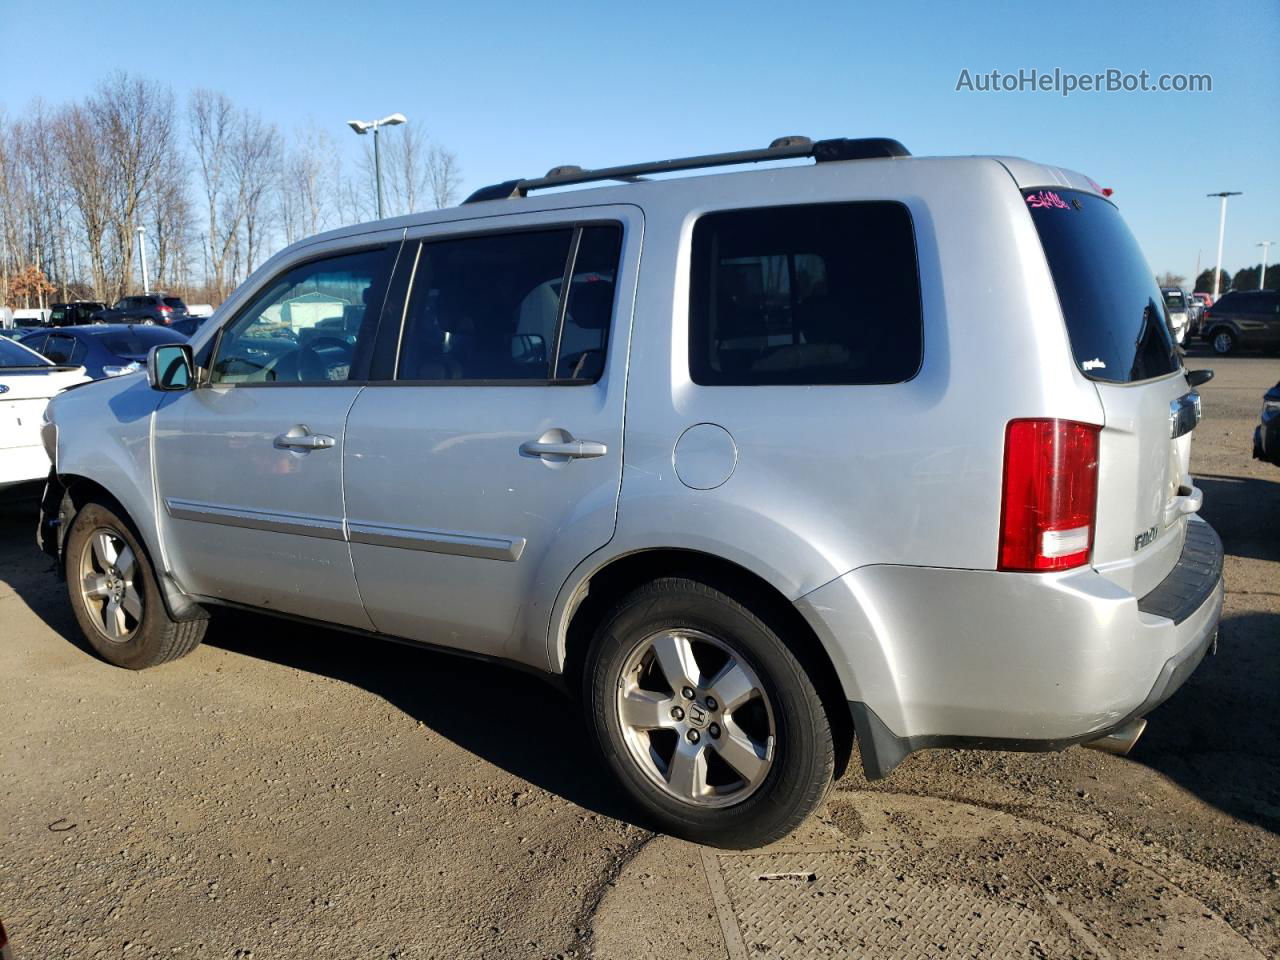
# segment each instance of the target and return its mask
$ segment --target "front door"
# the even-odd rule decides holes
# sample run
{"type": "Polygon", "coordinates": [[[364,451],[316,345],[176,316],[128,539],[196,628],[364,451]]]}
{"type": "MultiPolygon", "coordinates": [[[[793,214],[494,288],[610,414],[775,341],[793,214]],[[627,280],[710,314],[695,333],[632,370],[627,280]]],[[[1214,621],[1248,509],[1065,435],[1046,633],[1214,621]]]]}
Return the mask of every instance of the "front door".
{"type": "Polygon", "coordinates": [[[345,419],[359,393],[399,242],[390,242],[363,249],[333,253],[292,266],[267,280],[219,334],[204,382],[190,392],[169,394],[156,415],[154,444],[160,517],[167,560],[181,586],[189,593],[361,628],[371,627],[357,593],[343,521],[342,462],[345,419]]]}
{"type": "Polygon", "coordinates": [[[344,454],[348,530],[358,586],[370,616],[379,631],[485,654],[519,656],[511,641],[547,614],[547,605],[577,563],[612,537],[621,476],[624,390],[631,307],[639,258],[641,216],[634,207],[612,207],[511,219],[506,229],[461,236],[455,223],[446,237],[438,227],[406,242],[400,263],[413,277],[390,379],[368,385],[351,410],[344,454]]]}

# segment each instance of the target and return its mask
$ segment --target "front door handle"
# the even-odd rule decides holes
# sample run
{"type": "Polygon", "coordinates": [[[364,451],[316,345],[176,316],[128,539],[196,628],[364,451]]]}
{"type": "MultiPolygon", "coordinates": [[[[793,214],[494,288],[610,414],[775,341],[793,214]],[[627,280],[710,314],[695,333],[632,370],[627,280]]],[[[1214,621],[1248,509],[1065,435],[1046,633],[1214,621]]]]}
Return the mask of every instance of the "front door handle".
{"type": "Polygon", "coordinates": [[[586,459],[602,457],[607,453],[607,446],[603,443],[587,440],[570,439],[549,441],[541,440],[524,442],[519,448],[521,455],[554,459],[586,459]]]}
{"type": "Polygon", "coordinates": [[[309,428],[304,425],[297,425],[284,434],[276,437],[273,445],[278,449],[312,450],[329,449],[336,445],[335,438],[327,435],[310,433],[309,428]]]}

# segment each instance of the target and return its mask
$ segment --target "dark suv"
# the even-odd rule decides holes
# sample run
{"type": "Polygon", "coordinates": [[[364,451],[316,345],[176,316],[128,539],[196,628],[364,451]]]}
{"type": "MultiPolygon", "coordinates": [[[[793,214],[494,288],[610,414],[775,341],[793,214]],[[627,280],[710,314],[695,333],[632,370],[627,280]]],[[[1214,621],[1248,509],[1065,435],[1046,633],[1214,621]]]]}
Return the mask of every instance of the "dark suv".
{"type": "Polygon", "coordinates": [[[82,325],[92,322],[93,315],[107,309],[104,303],[96,301],[79,300],[66,303],[51,303],[49,326],[56,327],[82,325]]]}
{"type": "Polygon", "coordinates": [[[129,323],[171,325],[173,321],[187,315],[186,305],[180,298],[156,293],[124,297],[111,308],[98,311],[91,318],[94,323],[129,323]]]}
{"type": "Polygon", "coordinates": [[[1268,349],[1280,349],[1280,291],[1268,289],[1252,291],[1229,291],[1204,312],[1201,328],[1217,354],[1227,354],[1240,347],[1256,347],[1268,349]]]}

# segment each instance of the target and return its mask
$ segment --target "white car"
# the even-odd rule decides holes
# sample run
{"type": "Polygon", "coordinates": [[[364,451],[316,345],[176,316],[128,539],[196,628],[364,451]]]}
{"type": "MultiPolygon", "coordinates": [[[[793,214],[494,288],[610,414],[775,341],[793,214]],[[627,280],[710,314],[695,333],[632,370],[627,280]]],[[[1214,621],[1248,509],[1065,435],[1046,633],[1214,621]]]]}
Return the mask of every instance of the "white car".
{"type": "Polygon", "coordinates": [[[83,367],[59,366],[27,347],[6,338],[0,338],[0,493],[19,484],[42,480],[49,474],[50,459],[41,441],[41,428],[44,411],[49,399],[71,386],[90,380],[83,367]]]}
{"type": "Polygon", "coordinates": [[[1186,295],[1182,289],[1165,287],[1161,290],[1168,314],[1169,322],[1174,338],[1178,345],[1185,345],[1189,327],[1189,315],[1186,295]]]}

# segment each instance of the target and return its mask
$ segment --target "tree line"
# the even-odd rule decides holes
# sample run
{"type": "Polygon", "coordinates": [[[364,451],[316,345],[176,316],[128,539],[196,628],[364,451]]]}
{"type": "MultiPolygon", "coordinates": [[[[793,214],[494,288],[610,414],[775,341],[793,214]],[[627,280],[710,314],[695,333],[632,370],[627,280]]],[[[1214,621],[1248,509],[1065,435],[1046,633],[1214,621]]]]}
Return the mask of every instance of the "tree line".
{"type": "MultiPolygon", "coordinates": [[[[1232,290],[1253,290],[1259,288],[1259,282],[1263,277],[1263,264],[1260,263],[1251,267],[1242,268],[1233,275],[1225,270],[1219,271],[1219,294],[1232,290]]],[[[1210,268],[1200,272],[1195,281],[1192,291],[1212,294],[1214,287],[1214,270],[1210,268]]],[[[1157,275],[1156,280],[1161,287],[1185,287],[1186,279],[1183,275],[1167,272],[1157,275]]],[[[1266,267],[1265,281],[1267,287],[1272,288],[1280,284],[1280,265],[1269,263],[1266,267]]]]}
{"type": "MultiPolygon", "coordinates": [[[[140,288],[137,230],[143,227],[150,288],[176,293],[193,302],[218,303],[278,247],[318,232],[375,217],[373,157],[367,141],[357,163],[345,165],[329,132],[315,126],[283,135],[278,125],[214,90],[197,89],[180,106],[168,85],[120,71],[106,79],[85,99],[55,108],[37,100],[14,119],[0,114],[0,304],[43,305],[46,299],[90,298],[111,302],[140,288]]],[[[381,138],[387,216],[454,204],[462,179],[456,155],[411,123],[381,138]]]]}

